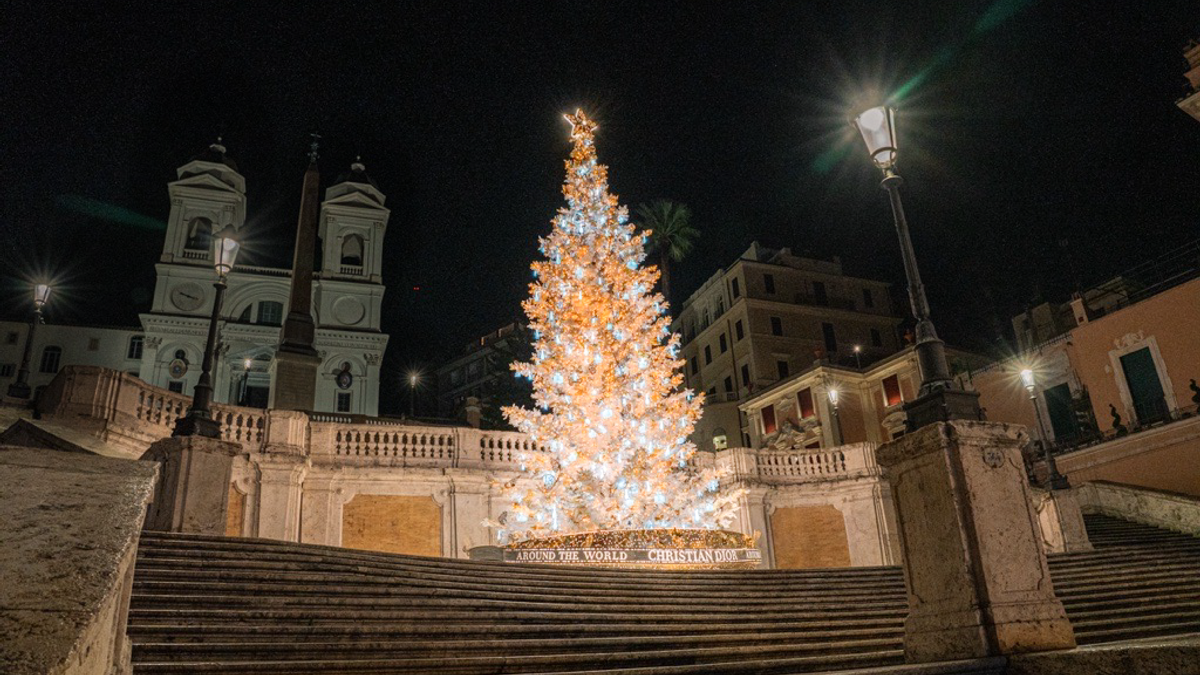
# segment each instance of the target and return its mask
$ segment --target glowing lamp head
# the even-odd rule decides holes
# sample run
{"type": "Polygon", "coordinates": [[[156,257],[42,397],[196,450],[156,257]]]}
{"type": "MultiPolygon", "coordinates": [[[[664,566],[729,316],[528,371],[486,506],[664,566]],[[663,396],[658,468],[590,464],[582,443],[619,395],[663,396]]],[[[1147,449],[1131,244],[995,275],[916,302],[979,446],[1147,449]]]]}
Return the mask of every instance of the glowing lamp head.
{"type": "Polygon", "coordinates": [[[252,359],[248,358],[247,357],[244,361],[244,369],[248,371],[249,370],[251,369],[252,365],[252,359]]]}
{"type": "Polygon", "coordinates": [[[853,123],[861,134],[873,162],[881,169],[891,168],[896,162],[898,144],[896,140],[894,118],[894,109],[887,106],[877,106],[864,111],[854,118],[853,123]]]}
{"type": "Polygon", "coordinates": [[[853,348],[853,352],[856,354],[861,353],[862,350],[861,345],[854,345],[853,348]]]}
{"type": "Polygon", "coordinates": [[[419,384],[420,380],[420,373],[413,371],[408,374],[408,378],[410,387],[415,388],[419,384]]]}
{"type": "Polygon", "coordinates": [[[51,288],[48,284],[36,284],[34,288],[34,303],[39,309],[47,303],[51,288]]]}
{"type": "Polygon", "coordinates": [[[1020,371],[1020,377],[1025,388],[1032,392],[1036,386],[1036,382],[1034,372],[1030,369],[1027,368],[1020,371]]]}
{"type": "Polygon", "coordinates": [[[840,395],[838,390],[834,388],[830,388],[827,393],[829,400],[832,405],[836,407],[838,404],[840,395]]]}
{"type": "Polygon", "coordinates": [[[214,265],[219,277],[224,278],[233,268],[240,246],[237,237],[237,231],[232,225],[228,225],[219,232],[214,239],[214,265]]]}

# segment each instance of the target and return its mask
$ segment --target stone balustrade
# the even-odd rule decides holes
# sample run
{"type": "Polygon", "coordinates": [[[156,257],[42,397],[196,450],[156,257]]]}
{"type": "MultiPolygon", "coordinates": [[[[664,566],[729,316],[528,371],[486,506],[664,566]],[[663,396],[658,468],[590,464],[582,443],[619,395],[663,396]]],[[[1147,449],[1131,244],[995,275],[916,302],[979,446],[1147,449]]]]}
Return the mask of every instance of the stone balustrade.
{"type": "MultiPolygon", "coordinates": [[[[319,463],[362,467],[379,466],[464,467],[494,470],[517,470],[523,453],[547,451],[522,433],[413,422],[407,420],[328,413],[302,413],[213,404],[213,417],[221,423],[221,440],[237,444],[247,453],[288,448],[319,463]]],[[[191,398],[151,385],[123,372],[88,366],[70,366],[63,369],[42,397],[38,407],[46,417],[69,417],[107,441],[129,446],[130,452],[140,452],[155,441],[170,435],[176,419],[186,414],[191,398]]],[[[733,480],[782,485],[879,475],[873,443],[856,443],[833,448],[782,450],[733,447],[715,453],[697,452],[692,463],[698,467],[719,466],[733,480]]]]}

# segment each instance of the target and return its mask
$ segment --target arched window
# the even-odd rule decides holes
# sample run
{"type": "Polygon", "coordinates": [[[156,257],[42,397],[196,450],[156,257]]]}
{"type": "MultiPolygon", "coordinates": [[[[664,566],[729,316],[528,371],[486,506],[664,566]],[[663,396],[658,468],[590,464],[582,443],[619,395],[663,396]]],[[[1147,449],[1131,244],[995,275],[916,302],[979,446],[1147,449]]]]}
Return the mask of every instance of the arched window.
{"type": "Polygon", "coordinates": [[[39,369],[41,373],[48,373],[50,374],[57,373],[60,367],[60,363],[62,354],[62,349],[57,346],[47,346],[43,350],[39,369]]]}
{"type": "Polygon", "coordinates": [[[283,303],[272,301],[263,301],[258,304],[257,321],[255,322],[262,325],[277,326],[282,325],[283,313],[283,303]]]}
{"type": "Polygon", "coordinates": [[[344,238],[342,245],[341,260],[341,265],[354,266],[363,266],[364,244],[364,240],[359,234],[352,234],[344,238]]]}
{"type": "Polygon", "coordinates": [[[203,217],[196,217],[189,222],[188,229],[188,238],[185,247],[191,250],[202,250],[206,251],[211,249],[212,245],[213,226],[211,220],[203,217]]]}

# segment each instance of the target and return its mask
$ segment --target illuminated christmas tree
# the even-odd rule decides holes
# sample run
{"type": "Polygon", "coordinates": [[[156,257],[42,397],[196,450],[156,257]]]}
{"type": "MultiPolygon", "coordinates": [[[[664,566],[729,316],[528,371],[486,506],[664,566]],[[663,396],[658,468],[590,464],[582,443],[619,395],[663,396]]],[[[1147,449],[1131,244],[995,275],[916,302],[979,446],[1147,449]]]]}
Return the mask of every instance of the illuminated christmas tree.
{"type": "Polygon", "coordinates": [[[523,479],[506,485],[511,502],[500,532],[502,540],[595,530],[675,528],[721,528],[730,522],[738,492],[721,493],[716,469],[698,471],[688,464],[696,448],[687,440],[700,413],[702,400],[682,388],[681,361],[676,356],[680,337],[671,333],[664,298],[653,290],[660,272],[653,266],[643,266],[647,233],[638,233],[607,187],[607,168],[597,163],[593,123],[580,110],[568,118],[573,146],[563,190],[568,205],[554,218],[552,234],[540,240],[540,250],[547,260],[534,262],[531,295],[523,305],[535,335],[531,362],[514,364],[517,375],[532,379],[536,409],[505,408],[507,420],[547,450],[522,454],[523,479]]]}

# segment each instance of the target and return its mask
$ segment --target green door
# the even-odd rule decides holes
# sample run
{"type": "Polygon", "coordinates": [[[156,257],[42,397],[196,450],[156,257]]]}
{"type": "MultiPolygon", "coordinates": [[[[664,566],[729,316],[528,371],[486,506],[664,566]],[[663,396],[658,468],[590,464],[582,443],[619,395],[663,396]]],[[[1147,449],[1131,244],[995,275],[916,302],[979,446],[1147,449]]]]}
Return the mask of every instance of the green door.
{"type": "Polygon", "coordinates": [[[1051,428],[1056,442],[1061,442],[1073,439],[1078,435],[1078,428],[1075,420],[1070,389],[1068,383],[1064,383],[1045,390],[1043,394],[1051,428]]]}
{"type": "Polygon", "coordinates": [[[1121,364],[1132,399],[1138,422],[1144,424],[1166,416],[1167,410],[1164,394],[1149,348],[1144,348],[1121,357],[1121,364]]]}

